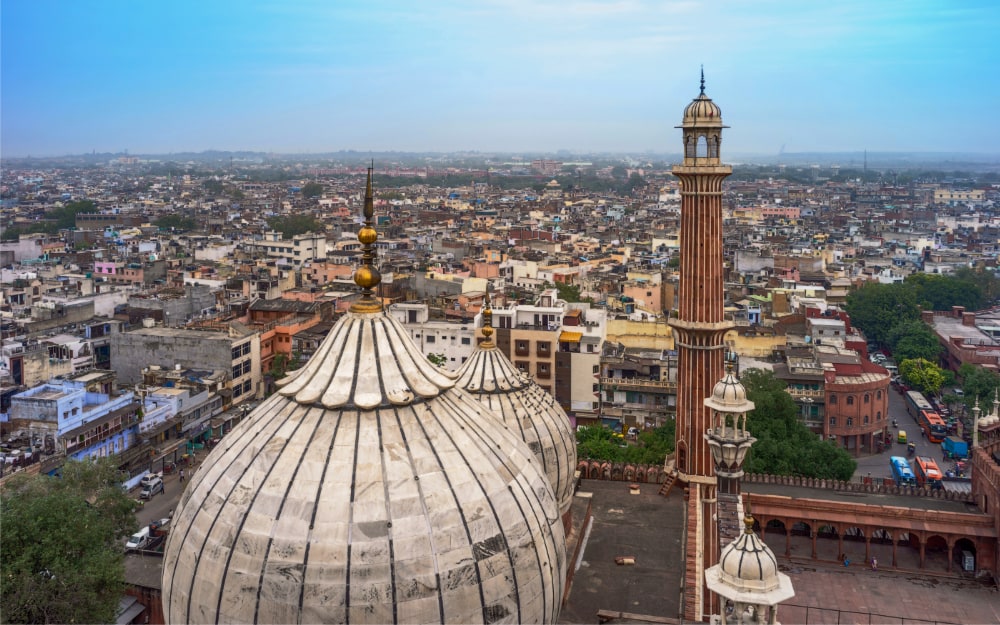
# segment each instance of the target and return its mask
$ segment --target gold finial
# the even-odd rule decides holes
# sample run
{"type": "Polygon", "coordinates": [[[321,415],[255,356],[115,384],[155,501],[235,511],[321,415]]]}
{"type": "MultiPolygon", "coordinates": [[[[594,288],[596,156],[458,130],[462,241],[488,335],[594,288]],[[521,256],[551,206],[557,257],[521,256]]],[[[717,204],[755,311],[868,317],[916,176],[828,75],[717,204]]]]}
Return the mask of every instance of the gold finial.
{"type": "Polygon", "coordinates": [[[753,534],[754,517],[752,516],[749,493],[747,497],[747,502],[745,514],[744,518],[745,532],[747,534],[753,534]]]}
{"type": "Polygon", "coordinates": [[[482,333],[485,339],[480,345],[482,347],[492,347],[495,345],[491,338],[494,332],[492,325],[492,314],[490,292],[489,284],[487,284],[486,296],[484,302],[484,306],[482,311],[483,321],[482,333]]]}
{"type": "Polygon", "coordinates": [[[375,266],[375,251],[373,246],[379,236],[373,226],[374,206],[372,178],[373,174],[373,163],[368,170],[363,212],[365,219],[365,223],[358,233],[358,241],[363,244],[362,265],[354,272],[354,282],[363,289],[362,297],[350,307],[350,312],[361,313],[382,312],[382,302],[371,292],[381,281],[381,274],[375,266]]]}

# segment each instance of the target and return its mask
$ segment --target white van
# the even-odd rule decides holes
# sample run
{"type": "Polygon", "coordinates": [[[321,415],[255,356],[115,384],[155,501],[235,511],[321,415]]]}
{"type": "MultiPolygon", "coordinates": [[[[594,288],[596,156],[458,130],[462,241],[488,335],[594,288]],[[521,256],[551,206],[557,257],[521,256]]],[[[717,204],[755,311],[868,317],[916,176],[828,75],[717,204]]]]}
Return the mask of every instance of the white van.
{"type": "Polygon", "coordinates": [[[141,549],[149,541],[150,535],[149,525],[146,525],[135,534],[129,538],[125,545],[126,552],[134,550],[141,549]]]}

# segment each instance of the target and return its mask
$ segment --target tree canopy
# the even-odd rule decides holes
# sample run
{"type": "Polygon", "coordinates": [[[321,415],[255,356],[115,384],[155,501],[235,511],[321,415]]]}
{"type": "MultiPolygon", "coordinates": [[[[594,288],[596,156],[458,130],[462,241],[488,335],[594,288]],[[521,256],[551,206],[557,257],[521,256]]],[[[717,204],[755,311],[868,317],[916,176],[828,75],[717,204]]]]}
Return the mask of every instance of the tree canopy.
{"type": "Polygon", "coordinates": [[[868,283],[847,297],[846,308],[853,324],[862,329],[870,340],[885,345],[889,345],[889,338],[894,327],[898,324],[909,321],[915,321],[921,318],[914,291],[899,283],[890,284],[868,283]]]}
{"type": "Polygon", "coordinates": [[[275,231],[282,233],[283,239],[290,239],[297,235],[309,232],[323,232],[325,229],[322,223],[310,216],[306,215],[291,215],[284,217],[272,217],[267,220],[270,228],[275,231]]]}
{"type": "Polygon", "coordinates": [[[325,187],[320,183],[316,182],[307,182],[301,189],[301,193],[304,198],[310,198],[322,196],[325,187]]]}
{"type": "Polygon", "coordinates": [[[634,444],[629,444],[623,435],[601,426],[592,426],[579,429],[576,434],[577,442],[577,454],[580,459],[584,458],[641,464],[662,464],[667,454],[674,450],[675,422],[671,420],[666,425],[639,433],[634,444]]]}
{"type": "Polygon", "coordinates": [[[17,240],[21,234],[41,233],[56,234],[59,230],[75,228],[76,215],[80,213],[92,213],[97,212],[97,206],[93,200],[79,200],[67,203],[63,206],[54,208],[45,213],[45,220],[36,222],[26,226],[15,226],[4,228],[0,236],[1,240],[17,240]]]}
{"type": "Polygon", "coordinates": [[[966,363],[960,366],[958,373],[962,380],[962,388],[966,404],[969,408],[973,407],[977,399],[985,412],[990,410],[997,390],[1000,386],[1000,375],[977,365],[966,363]]]}
{"type": "Polygon", "coordinates": [[[125,583],[123,539],[135,530],[134,503],[121,488],[121,476],[112,459],[105,458],[95,462],[67,461],[59,478],[40,474],[13,476],[0,494],[0,506],[3,510],[3,534],[0,543],[0,590],[4,605],[0,618],[5,622],[44,623],[114,623],[125,583]]]}
{"type": "Polygon", "coordinates": [[[899,373],[906,384],[926,394],[935,394],[940,390],[946,379],[945,375],[941,368],[934,362],[921,358],[902,360],[899,364],[899,373]]]}
{"type": "Polygon", "coordinates": [[[193,219],[176,214],[169,214],[159,218],[153,223],[159,228],[165,230],[175,229],[180,230],[192,230],[196,228],[197,224],[193,219]]]}
{"type": "Polygon", "coordinates": [[[829,441],[822,440],[799,420],[795,402],[785,390],[785,383],[778,379],[769,371],[751,368],[744,371],[740,379],[747,391],[748,398],[755,403],[755,409],[748,414],[748,428],[757,441],[751,448],[744,469],[749,472],[848,480],[853,476],[857,463],[849,454],[829,441]]]}
{"type": "Polygon", "coordinates": [[[901,322],[892,327],[889,333],[889,342],[893,355],[897,362],[909,359],[919,358],[936,362],[942,350],[941,345],[935,332],[926,324],[922,321],[916,320],[910,320],[901,322]]]}

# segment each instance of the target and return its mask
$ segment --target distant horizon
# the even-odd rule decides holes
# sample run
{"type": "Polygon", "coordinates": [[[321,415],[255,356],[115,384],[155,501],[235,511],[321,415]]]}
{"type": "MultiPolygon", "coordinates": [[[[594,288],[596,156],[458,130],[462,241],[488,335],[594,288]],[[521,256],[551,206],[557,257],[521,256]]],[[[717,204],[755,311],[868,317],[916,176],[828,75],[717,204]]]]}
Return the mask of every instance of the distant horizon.
{"type": "Polygon", "coordinates": [[[310,155],[352,148],[360,152],[550,154],[555,152],[633,154],[679,152],[682,109],[699,94],[699,74],[704,66],[707,94],[721,107],[726,125],[721,152],[725,156],[852,152],[994,154],[1000,145],[1000,124],[989,122],[988,111],[1000,111],[1000,81],[991,79],[1000,63],[1000,3],[989,1],[890,0],[813,3],[772,0],[718,4],[705,0],[437,0],[425,4],[388,0],[346,0],[334,3],[269,0],[180,0],[170,3],[5,1],[0,36],[0,158],[53,157],[92,153],[162,154],[214,150],[310,155]]]}

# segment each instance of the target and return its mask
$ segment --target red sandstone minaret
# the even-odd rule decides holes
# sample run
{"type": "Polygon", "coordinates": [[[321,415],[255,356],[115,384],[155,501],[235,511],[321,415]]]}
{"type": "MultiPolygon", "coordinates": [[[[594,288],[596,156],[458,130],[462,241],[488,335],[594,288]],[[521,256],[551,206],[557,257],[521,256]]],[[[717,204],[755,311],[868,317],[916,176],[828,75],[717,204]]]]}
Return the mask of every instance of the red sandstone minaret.
{"type": "Polygon", "coordinates": [[[681,230],[679,316],[670,320],[679,356],[675,454],[678,479],[687,485],[688,503],[684,618],[699,621],[714,612],[711,597],[703,582],[703,571],[717,561],[719,553],[718,533],[714,522],[716,487],[713,458],[704,435],[712,426],[712,411],[704,402],[724,373],[725,346],[723,336],[733,325],[725,320],[723,311],[722,182],[733,170],[720,162],[722,122],[720,109],[705,93],[703,71],[700,94],[686,108],[681,126],[684,145],[684,163],[673,167],[672,173],[679,178],[681,193],[681,230]]]}

